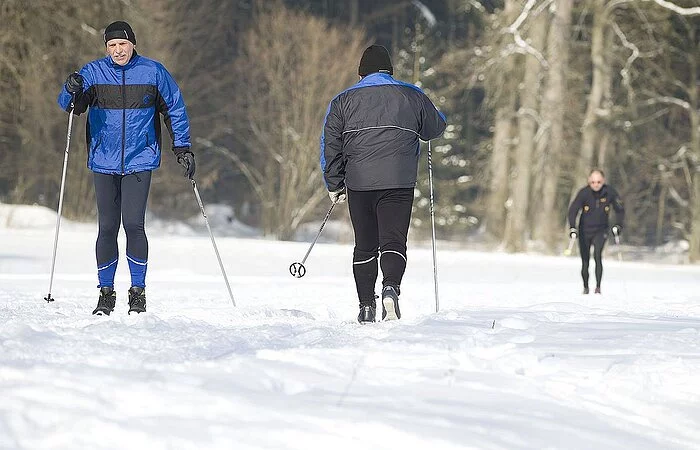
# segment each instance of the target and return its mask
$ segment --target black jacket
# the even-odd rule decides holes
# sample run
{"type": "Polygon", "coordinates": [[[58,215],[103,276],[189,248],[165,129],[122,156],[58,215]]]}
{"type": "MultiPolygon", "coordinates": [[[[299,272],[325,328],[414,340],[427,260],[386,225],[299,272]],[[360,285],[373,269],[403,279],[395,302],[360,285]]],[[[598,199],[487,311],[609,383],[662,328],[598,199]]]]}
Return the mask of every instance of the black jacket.
{"type": "Polygon", "coordinates": [[[575,223],[579,210],[583,210],[579,222],[578,229],[583,232],[591,233],[607,229],[609,213],[611,208],[615,210],[617,224],[623,226],[625,213],[622,201],[619,195],[615,189],[605,184],[598,192],[593,191],[588,185],[579,191],[569,208],[568,217],[570,227],[576,227],[575,223]]]}
{"type": "Polygon", "coordinates": [[[329,191],[336,191],[346,186],[350,189],[362,191],[401,188],[413,188],[416,184],[420,139],[426,141],[438,138],[446,128],[445,118],[422,91],[416,86],[398,81],[386,73],[373,73],[361,79],[357,84],[342,92],[331,101],[326,114],[321,142],[320,160],[326,186],[329,191]]]}

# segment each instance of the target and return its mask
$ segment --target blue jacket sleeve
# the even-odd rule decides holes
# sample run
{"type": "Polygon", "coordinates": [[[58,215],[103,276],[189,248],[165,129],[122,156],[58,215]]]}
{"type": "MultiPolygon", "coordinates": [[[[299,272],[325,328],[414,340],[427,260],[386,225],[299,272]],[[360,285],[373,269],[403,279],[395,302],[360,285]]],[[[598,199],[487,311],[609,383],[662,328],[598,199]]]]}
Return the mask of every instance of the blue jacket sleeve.
{"type": "Polygon", "coordinates": [[[158,94],[157,111],[163,114],[165,123],[171,137],[173,144],[173,150],[191,147],[189,122],[184,101],[178,86],[170,74],[162,64],[159,68],[158,85],[158,94]]]}
{"type": "Polygon", "coordinates": [[[343,150],[342,135],[344,124],[342,116],[339,110],[338,100],[337,96],[329,105],[324,121],[323,133],[321,137],[320,154],[320,163],[324,181],[327,189],[331,192],[341,189],[345,186],[345,163],[343,155],[343,150]]]}

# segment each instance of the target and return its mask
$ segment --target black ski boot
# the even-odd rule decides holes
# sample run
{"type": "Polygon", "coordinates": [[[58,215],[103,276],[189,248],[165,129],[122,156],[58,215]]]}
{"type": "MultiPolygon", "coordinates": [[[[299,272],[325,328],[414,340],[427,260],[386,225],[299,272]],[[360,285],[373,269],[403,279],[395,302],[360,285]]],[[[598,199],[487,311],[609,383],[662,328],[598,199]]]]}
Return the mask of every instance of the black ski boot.
{"type": "Polygon", "coordinates": [[[589,294],[589,289],[588,287],[584,287],[583,290],[583,294],[589,294]]]}
{"type": "Polygon", "coordinates": [[[600,287],[596,287],[595,290],[595,294],[601,294],[601,289],[600,287]]]}
{"type": "Polygon", "coordinates": [[[360,303],[359,308],[360,308],[357,320],[362,324],[366,323],[375,322],[376,316],[376,302],[372,301],[371,303],[360,303]]]}
{"type": "Polygon", "coordinates": [[[97,307],[93,310],[92,315],[109,315],[114,310],[116,301],[116,294],[113,287],[101,287],[97,307]]]}
{"type": "Polygon", "coordinates": [[[143,287],[133,286],[128,290],[129,300],[129,308],[128,315],[132,312],[141,313],[146,311],[146,300],[145,291],[143,287]]]}
{"type": "Polygon", "coordinates": [[[397,289],[390,285],[388,285],[383,288],[382,293],[382,303],[383,309],[382,316],[382,320],[397,320],[401,318],[397,289]]]}

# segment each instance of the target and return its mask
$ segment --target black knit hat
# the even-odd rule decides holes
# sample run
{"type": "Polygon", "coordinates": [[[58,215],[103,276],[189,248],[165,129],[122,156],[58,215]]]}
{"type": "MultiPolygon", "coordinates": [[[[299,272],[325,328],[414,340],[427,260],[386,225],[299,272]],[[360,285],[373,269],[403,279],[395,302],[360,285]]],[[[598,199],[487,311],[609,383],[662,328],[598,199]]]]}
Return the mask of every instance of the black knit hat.
{"type": "Polygon", "coordinates": [[[389,54],[386,48],[380,45],[370,45],[364,52],[361,58],[358,70],[358,74],[362,77],[377,72],[384,72],[393,75],[393,68],[389,54]]]}
{"type": "Polygon", "coordinates": [[[127,22],[121,21],[115,21],[108,25],[105,30],[104,35],[104,39],[105,45],[109,40],[114,39],[126,39],[136,46],[136,40],[135,35],[131,27],[127,22]]]}

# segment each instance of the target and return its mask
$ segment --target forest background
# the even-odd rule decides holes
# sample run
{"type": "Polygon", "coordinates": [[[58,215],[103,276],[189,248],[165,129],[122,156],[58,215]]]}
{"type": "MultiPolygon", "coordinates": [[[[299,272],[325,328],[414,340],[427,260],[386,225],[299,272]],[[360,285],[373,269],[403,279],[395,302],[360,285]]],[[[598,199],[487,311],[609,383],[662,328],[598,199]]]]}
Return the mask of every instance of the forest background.
{"type": "MultiPolygon", "coordinates": [[[[320,220],[329,205],[319,169],[319,140],[326,107],[334,95],[356,82],[358,61],[364,48],[373,42],[386,46],[392,54],[396,78],[420,86],[449,119],[446,134],[432,143],[436,224],[439,238],[461,243],[475,241],[512,252],[528,251],[559,252],[567,241],[565,216],[569,202],[594,167],[602,168],[628,208],[623,239],[632,245],[657,247],[676,242],[686,243],[688,262],[700,261],[700,6],[697,0],[384,0],[229,1],[221,0],[77,0],[69,3],[46,0],[3,0],[0,11],[0,202],[57,206],[66,138],[67,116],[55,102],[67,74],[104,55],[103,28],[113,20],[127,20],[135,29],[138,53],[162,61],[181,86],[190,117],[198,184],[206,201],[230,205],[237,220],[259,229],[267,238],[292,239],[304,223],[320,220]]],[[[154,176],[148,208],[159,217],[181,219],[198,213],[189,183],[184,182],[174,157],[165,151],[162,168],[154,176]]],[[[91,174],[85,167],[84,120],[74,122],[64,208],[67,218],[90,221],[96,216],[91,174]]],[[[422,158],[411,233],[417,239],[430,237],[429,189],[426,162],[422,158]]]]}

